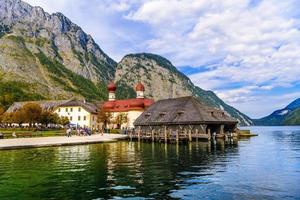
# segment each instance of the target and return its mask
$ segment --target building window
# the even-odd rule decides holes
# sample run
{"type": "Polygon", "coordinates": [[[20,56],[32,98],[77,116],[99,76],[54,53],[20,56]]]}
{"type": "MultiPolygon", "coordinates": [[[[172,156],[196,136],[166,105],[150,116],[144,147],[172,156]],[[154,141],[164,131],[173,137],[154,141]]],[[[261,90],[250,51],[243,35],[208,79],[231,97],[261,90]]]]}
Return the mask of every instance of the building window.
{"type": "Polygon", "coordinates": [[[78,112],[82,111],[81,110],[80,106],[78,109],[78,112]]]}
{"type": "Polygon", "coordinates": [[[65,108],[65,112],[68,112],[68,108],[65,108]]]}
{"type": "Polygon", "coordinates": [[[84,116],[84,121],[86,121],[86,116],[84,116]]]}
{"type": "Polygon", "coordinates": [[[70,116],[70,121],[72,121],[72,116],[70,116]]]}
{"type": "Polygon", "coordinates": [[[95,121],[95,116],[93,116],[93,121],[95,121]]]}
{"type": "Polygon", "coordinates": [[[73,108],[70,108],[70,112],[73,112],[73,108]]]}
{"type": "Polygon", "coordinates": [[[58,112],[61,112],[61,108],[60,109],[59,107],[58,112]]]}
{"type": "Polygon", "coordinates": [[[79,115],[78,117],[78,121],[80,121],[81,117],[79,115]]]}

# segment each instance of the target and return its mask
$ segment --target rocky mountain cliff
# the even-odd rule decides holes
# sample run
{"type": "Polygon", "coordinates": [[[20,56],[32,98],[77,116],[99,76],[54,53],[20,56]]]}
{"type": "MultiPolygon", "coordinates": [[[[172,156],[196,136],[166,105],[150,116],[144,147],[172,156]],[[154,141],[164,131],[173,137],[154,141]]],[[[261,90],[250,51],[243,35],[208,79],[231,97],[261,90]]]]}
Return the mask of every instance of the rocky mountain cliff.
{"type": "Polygon", "coordinates": [[[292,102],[284,108],[275,111],[269,115],[260,119],[257,119],[253,120],[255,124],[256,125],[269,126],[273,126],[292,125],[300,125],[300,98],[292,102]]]}
{"type": "Polygon", "coordinates": [[[101,97],[102,92],[99,88],[113,78],[115,71],[116,63],[104,53],[94,41],[92,37],[84,32],[82,29],[60,13],[49,14],[45,12],[39,7],[33,7],[26,3],[19,0],[0,0],[0,72],[2,82],[14,80],[17,84],[25,85],[34,92],[38,90],[40,98],[69,98],[75,96],[88,96],[91,98],[101,97]]]}
{"type": "Polygon", "coordinates": [[[164,58],[158,55],[143,53],[139,54],[131,54],[124,57],[118,64],[116,70],[115,79],[118,86],[122,88],[117,94],[117,96],[132,97],[135,95],[132,89],[138,80],[143,82],[146,90],[145,95],[156,100],[168,98],[172,98],[192,95],[200,99],[210,105],[224,110],[232,116],[236,118],[244,125],[249,125],[252,123],[251,119],[234,108],[226,104],[211,91],[206,91],[194,85],[189,78],[177,70],[177,68],[173,66],[171,62],[164,58]]]}
{"type": "Polygon", "coordinates": [[[203,90],[192,83],[188,77],[181,73],[166,59],[160,56],[151,54],[134,54],[125,56],[118,64],[103,52],[90,35],[86,34],[82,29],[60,13],[49,14],[39,7],[34,7],[20,0],[0,0],[0,104],[6,107],[15,101],[49,99],[67,99],[73,97],[83,97],[89,100],[103,100],[107,98],[106,83],[114,79],[118,85],[117,98],[136,97],[133,87],[139,79],[145,84],[147,96],[155,99],[159,99],[193,95],[213,106],[224,110],[241,121],[244,126],[252,123],[248,117],[232,107],[226,104],[212,92],[203,90]]]}

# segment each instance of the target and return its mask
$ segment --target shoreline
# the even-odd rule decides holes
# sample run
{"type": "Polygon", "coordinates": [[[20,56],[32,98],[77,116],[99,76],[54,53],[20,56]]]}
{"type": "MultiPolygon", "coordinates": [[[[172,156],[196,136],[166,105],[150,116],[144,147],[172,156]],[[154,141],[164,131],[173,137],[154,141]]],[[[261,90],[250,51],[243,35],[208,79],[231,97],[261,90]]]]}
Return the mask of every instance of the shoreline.
{"type": "Polygon", "coordinates": [[[46,137],[28,138],[6,139],[1,139],[0,142],[0,150],[7,150],[22,149],[33,148],[48,147],[69,146],[78,145],[93,144],[97,143],[114,142],[121,140],[127,139],[128,137],[127,135],[113,134],[103,134],[105,135],[95,134],[97,135],[87,136],[76,136],[68,137],[64,136],[46,137]]]}

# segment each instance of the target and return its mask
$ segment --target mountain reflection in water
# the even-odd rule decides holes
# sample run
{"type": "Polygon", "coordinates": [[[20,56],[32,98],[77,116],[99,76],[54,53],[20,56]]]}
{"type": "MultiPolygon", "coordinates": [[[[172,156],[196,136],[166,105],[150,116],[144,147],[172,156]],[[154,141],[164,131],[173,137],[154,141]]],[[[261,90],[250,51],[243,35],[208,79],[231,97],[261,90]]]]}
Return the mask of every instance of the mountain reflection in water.
{"type": "Polygon", "coordinates": [[[134,198],[141,199],[145,198],[160,199],[197,199],[201,198],[216,199],[300,199],[300,194],[298,190],[300,183],[300,129],[281,128],[273,129],[262,127],[253,127],[254,132],[259,133],[259,137],[239,141],[239,144],[227,144],[222,141],[214,142],[195,142],[188,144],[143,143],[122,141],[122,142],[76,146],[5,151],[0,151],[0,199],[93,199],[134,198]]]}

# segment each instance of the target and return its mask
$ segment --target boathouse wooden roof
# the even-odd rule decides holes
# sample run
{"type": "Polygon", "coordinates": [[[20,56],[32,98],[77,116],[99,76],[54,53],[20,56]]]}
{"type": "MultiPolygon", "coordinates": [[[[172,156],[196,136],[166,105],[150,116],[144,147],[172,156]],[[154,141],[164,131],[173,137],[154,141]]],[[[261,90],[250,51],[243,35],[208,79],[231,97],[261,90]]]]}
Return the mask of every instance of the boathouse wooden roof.
{"type": "Polygon", "coordinates": [[[238,122],[237,120],[229,116],[225,111],[211,107],[193,97],[189,96],[185,97],[171,99],[167,99],[158,101],[152,105],[143,113],[138,117],[134,123],[135,126],[156,125],[182,124],[237,124],[238,122]]]}

